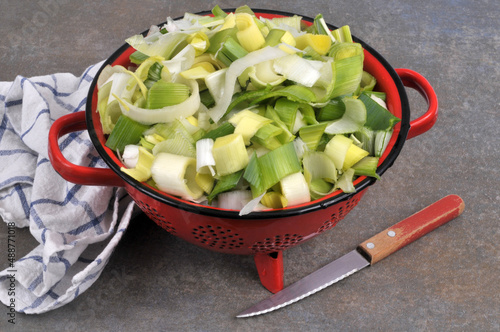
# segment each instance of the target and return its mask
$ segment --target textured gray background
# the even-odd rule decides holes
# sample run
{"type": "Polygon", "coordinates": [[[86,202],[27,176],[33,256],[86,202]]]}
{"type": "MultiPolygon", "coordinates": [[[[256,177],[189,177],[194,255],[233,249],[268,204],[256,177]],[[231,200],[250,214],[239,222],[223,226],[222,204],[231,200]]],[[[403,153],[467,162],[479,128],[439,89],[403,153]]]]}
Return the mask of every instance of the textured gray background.
{"type": "MultiPolygon", "coordinates": [[[[253,8],[279,9],[310,16],[323,13],[327,21],[338,26],[349,24],[353,32],[383,55],[394,68],[411,68],[427,77],[439,97],[439,120],[430,131],[407,142],[396,162],[367,193],[359,205],[333,229],[301,245],[284,252],[285,284],[290,284],[352,249],[360,242],[447,194],[454,193],[463,197],[467,207],[462,216],[386,259],[315,295],[271,314],[248,319],[233,318],[237,313],[270,295],[259,283],[252,257],[221,254],[196,247],[170,235],[145,218],[133,222],[100,278],[89,290],[64,307],[42,315],[18,315],[15,330],[104,331],[184,331],[323,331],[496,331],[500,328],[499,237],[499,166],[499,81],[500,27],[498,19],[500,4],[497,0],[469,1],[452,0],[446,1],[287,1],[219,1],[220,7],[235,7],[247,3],[253,8]]],[[[130,36],[165,20],[167,16],[177,17],[188,11],[193,12],[212,8],[217,1],[42,1],[0,1],[0,81],[11,81],[18,75],[31,76],[63,72],[81,74],[86,67],[106,58],[130,36]]],[[[27,228],[17,231],[17,254],[20,258],[36,245],[27,228]]],[[[415,91],[409,91],[413,119],[425,111],[426,103],[415,91]]],[[[0,223],[0,248],[6,247],[6,224],[0,223]]],[[[0,308],[0,330],[8,329],[6,311],[0,308]]],[[[0,258],[0,269],[8,264],[0,258]]]]}

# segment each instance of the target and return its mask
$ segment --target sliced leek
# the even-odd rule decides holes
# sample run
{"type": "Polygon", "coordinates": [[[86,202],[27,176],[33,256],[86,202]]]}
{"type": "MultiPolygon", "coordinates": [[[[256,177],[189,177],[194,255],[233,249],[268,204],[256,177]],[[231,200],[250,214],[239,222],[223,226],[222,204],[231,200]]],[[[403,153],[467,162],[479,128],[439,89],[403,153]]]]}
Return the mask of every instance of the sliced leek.
{"type": "Polygon", "coordinates": [[[144,182],[148,180],[152,175],[152,168],[154,157],[152,154],[142,147],[138,147],[138,155],[136,164],[133,168],[129,168],[121,167],[121,171],[127,174],[136,180],[140,182],[144,182]]]}
{"type": "Polygon", "coordinates": [[[198,185],[195,180],[196,174],[196,159],[163,152],[156,155],[151,167],[151,171],[152,177],[159,189],[167,193],[181,197],[190,200],[198,200],[203,194],[203,190],[198,185]]]}
{"type": "Polygon", "coordinates": [[[332,122],[326,127],[325,132],[329,134],[342,134],[355,132],[359,130],[366,122],[367,114],[366,108],[363,102],[358,99],[351,97],[346,97],[342,99],[342,101],[345,107],[345,112],[341,118],[332,122]]]}
{"type": "Polygon", "coordinates": [[[380,179],[380,177],[376,172],[379,160],[379,157],[373,157],[367,156],[352,166],[355,175],[364,175],[373,177],[377,179],[380,179]]]}
{"type": "Polygon", "coordinates": [[[196,113],[200,105],[200,100],[198,84],[195,80],[190,80],[186,83],[189,84],[191,95],[184,101],[178,104],[157,109],[147,109],[135,106],[124,100],[120,100],[120,106],[123,114],[143,124],[150,124],[171,122],[178,118],[182,117],[186,118],[196,113]]]}
{"type": "Polygon", "coordinates": [[[289,206],[292,206],[308,202],[311,200],[309,188],[304,176],[301,172],[297,172],[289,175],[285,177],[280,180],[280,185],[281,191],[283,195],[287,200],[289,206]]]}
{"type": "Polygon", "coordinates": [[[362,93],[358,98],[365,104],[367,115],[366,122],[365,126],[374,130],[380,130],[385,131],[390,130],[393,126],[401,120],[395,116],[382,106],[375,100],[371,97],[364,93],[362,93]]]}
{"type": "Polygon", "coordinates": [[[307,182],[309,183],[314,180],[321,179],[331,183],[335,183],[337,179],[337,171],[334,164],[333,160],[328,157],[328,155],[323,152],[313,151],[309,151],[304,155],[303,159],[304,175],[307,182]]]}
{"type": "Polygon", "coordinates": [[[291,54],[275,60],[274,63],[274,69],[278,74],[282,75],[288,79],[307,87],[312,87],[321,76],[320,69],[322,66],[322,62],[318,61],[305,59],[295,54],[291,54]]]}
{"type": "Polygon", "coordinates": [[[288,201],[286,197],[280,193],[272,191],[270,192],[265,193],[260,202],[265,206],[273,209],[277,209],[286,207],[288,205],[288,201]]]}
{"type": "Polygon", "coordinates": [[[327,144],[325,148],[324,152],[334,163],[335,167],[339,170],[343,169],[344,162],[347,152],[353,143],[353,141],[343,135],[335,135],[327,144]]]}
{"type": "Polygon", "coordinates": [[[340,177],[337,183],[337,187],[341,189],[342,189],[343,192],[348,193],[352,193],[356,191],[356,190],[353,184],[354,171],[351,167],[350,169],[346,170],[340,177]]]}
{"type": "Polygon", "coordinates": [[[196,142],[196,159],[197,163],[196,169],[198,173],[210,173],[213,177],[215,174],[214,168],[216,164],[212,153],[212,149],[214,144],[214,140],[209,138],[201,139],[196,142]]]}
{"type": "Polygon", "coordinates": [[[247,6],[238,7],[234,13],[226,13],[218,6],[214,6],[211,17],[188,13],[179,19],[168,18],[164,26],[152,26],[147,35],[133,36],[126,41],[137,50],[129,57],[133,65],[128,68],[117,66],[104,68],[98,80],[97,108],[104,134],[109,134],[108,145],[116,151],[126,166],[123,171],[133,177],[169,194],[193,201],[208,200],[209,204],[225,209],[237,209],[243,215],[258,210],[286,208],[322,197],[339,189],[348,192],[355,192],[353,182],[358,175],[379,178],[377,171],[380,158],[389,145],[394,126],[400,120],[389,112],[385,92],[375,91],[377,79],[363,68],[364,52],[362,45],[353,41],[349,26],[330,31],[322,15],[317,15],[309,28],[304,27],[299,16],[268,19],[259,17],[247,6]],[[137,128],[123,129],[123,120],[136,124],[137,128]]]}
{"type": "Polygon", "coordinates": [[[247,166],[249,159],[243,138],[241,134],[234,133],[229,135],[223,136],[216,139],[213,146],[212,151],[215,162],[217,173],[220,176],[228,175],[241,170],[247,166]]]}
{"type": "Polygon", "coordinates": [[[211,192],[207,197],[208,201],[211,202],[218,194],[231,190],[237,186],[243,173],[243,171],[240,171],[236,172],[230,173],[221,177],[220,178],[215,185],[215,186],[211,192]]]}
{"type": "Polygon", "coordinates": [[[118,120],[106,143],[106,146],[114,151],[118,151],[123,152],[126,145],[132,144],[136,144],[139,142],[142,135],[149,127],[131,119],[123,115],[118,118],[118,120]]]}
{"type": "Polygon", "coordinates": [[[167,106],[177,105],[185,101],[189,96],[189,87],[185,85],[180,83],[176,83],[168,82],[162,80],[158,80],[158,81],[152,84],[148,91],[147,99],[145,108],[150,109],[160,109],[167,106]]]}
{"type": "Polygon", "coordinates": [[[296,43],[296,47],[303,50],[307,47],[310,47],[316,52],[320,55],[325,55],[329,50],[332,43],[332,40],[329,35],[321,35],[306,33],[295,38],[296,43]]]}

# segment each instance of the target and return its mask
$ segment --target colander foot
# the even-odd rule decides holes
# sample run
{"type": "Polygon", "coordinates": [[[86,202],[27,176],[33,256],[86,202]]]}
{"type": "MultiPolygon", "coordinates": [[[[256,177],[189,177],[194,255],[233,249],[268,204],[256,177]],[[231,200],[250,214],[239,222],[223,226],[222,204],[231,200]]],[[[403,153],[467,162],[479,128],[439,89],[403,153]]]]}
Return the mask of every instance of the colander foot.
{"type": "Polygon", "coordinates": [[[254,259],[257,269],[262,285],[272,293],[276,293],[282,290],[284,285],[284,276],[283,259],[283,255],[282,251],[278,251],[271,253],[259,253],[254,255],[254,259]]]}

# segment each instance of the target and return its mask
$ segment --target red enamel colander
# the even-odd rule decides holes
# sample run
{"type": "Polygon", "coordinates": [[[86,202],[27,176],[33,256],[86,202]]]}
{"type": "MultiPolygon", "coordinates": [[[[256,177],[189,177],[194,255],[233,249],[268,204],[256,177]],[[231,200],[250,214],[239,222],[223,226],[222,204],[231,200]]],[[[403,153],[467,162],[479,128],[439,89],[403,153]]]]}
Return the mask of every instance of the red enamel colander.
{"type": "MultiPolygon", "coordinates": [[[[157,224],[172,234],[198,246],[223,253],[253,255],[262,284],[273,293],[283,289],[283,270],[282,251],[304,242],[332,228],[356,206],[366,191],[377,180],[363,175],[355,180],[356,192],[348,194],[338,191],[312,202],[286,208],[252,213],[241,217],[237,211],[210,207],[190,202],[159,191],[148,185],[137,181],[120,171],[121,162],[105,144],[107,137],[103,133],[97,109],[97,78],[106,64],[129,66],[129,55],[136,50],[124,43],[102,66],[90,87],[85,111],[73,113],[62,117],[55,121],[49,133],[49,156],[54,169],[67,181],[78,184],[125,187],[127,192],[144,213],[157,224]],[[65,159],[58,144],[58,139],[66,133],[88,130],[93,145],[109,168],[94,168],[75,165],[65,159]]],[[[367,44],[353,36],[355,42],[362,44],[364,51],[364,69],[377,79],[376,90],[385,92],[388,110],[402,120],[396,126],[388,147],[379,162],[377,172],[380,176],[394,163],[406,140],[424,133],[432,127],[437,119],[438,107],[437,97],[432,87],[422,75],[407,69],[393,69],[383,57],[367,44]],[[425,114],[410,122],[410,111],[405,86],[417,90],[426,100],[428,108],[425,114]]],[[[283,11],[253,10],[258,17],[272,18],[294,15],[283,11]]],[[[303,17],[304,24],[310,24],[314,19],[303,17]]],[[[210,12],[201,12],[204,16],[210,12]]],[[[329,25],[332,30],[337,27],[329,25]]]]}

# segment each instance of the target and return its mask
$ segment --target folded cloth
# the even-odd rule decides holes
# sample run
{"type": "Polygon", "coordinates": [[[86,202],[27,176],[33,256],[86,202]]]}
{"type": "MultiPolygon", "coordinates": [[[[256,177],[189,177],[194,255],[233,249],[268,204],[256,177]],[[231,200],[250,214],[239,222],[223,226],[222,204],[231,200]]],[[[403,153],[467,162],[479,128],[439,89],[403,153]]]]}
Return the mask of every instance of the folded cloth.
{"type": "MultiPolygon", "coordinates": [[[[69,183],[55,172],[48,158],[48,134],[51,124],[58,118],[66,114],[84,110],[89,86],[102,63],[90,67],[78,78],[68,72],[30,78],[18,77],[12,82],[0,82],[0,215],[7,224],[8,233],[0,235],[1,246],[10,265],[0,273],[0,300],[6,305],[18,312],[29,313],[41,313],[63,306],[81,294],[97,280],[127,227],[134,211],[134,203],[122,188],[94,186],[85,186],[69,183]],[[17,227],[29,227],[31,234],[40,244],[22,258],[16,256],[15,246],[20,244],[15,237],[17,227]]],[[[84,166],[106,167],[94,149],[86,131],[70,133],[60,139],[60,145],[64,156],[72,163],[84,166]]]]}

